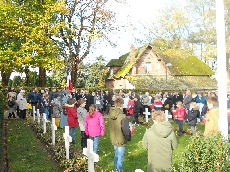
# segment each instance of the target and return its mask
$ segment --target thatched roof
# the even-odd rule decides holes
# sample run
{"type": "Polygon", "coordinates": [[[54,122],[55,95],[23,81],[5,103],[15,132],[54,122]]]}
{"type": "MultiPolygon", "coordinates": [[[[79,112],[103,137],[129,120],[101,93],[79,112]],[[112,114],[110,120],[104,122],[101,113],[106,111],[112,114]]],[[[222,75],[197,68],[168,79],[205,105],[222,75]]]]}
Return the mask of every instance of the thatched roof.
{"type": "Polygon", "coordinates": [[[152,49],[152,50],[161,60],[166,63],[168,61],[173,65],[169,67],[171,74],[171,75],[178,76],[210,76],[214,75],[214,73],[209,66],[204,63],[199,59],[195,56],[179,55],[173,55],[167,56],[158,54],[158,53],[153,50],[151,44],[147,44],[137,49],[136,50],[135,61],[130,61],[130,53],[128,53],[122,56],[118,59],[112,59],[107,65],[108,67],[117,66],[121,68],[112,76],[114,78],[125,77],[133,66],[139,59],[148,48],[152,49]]]}

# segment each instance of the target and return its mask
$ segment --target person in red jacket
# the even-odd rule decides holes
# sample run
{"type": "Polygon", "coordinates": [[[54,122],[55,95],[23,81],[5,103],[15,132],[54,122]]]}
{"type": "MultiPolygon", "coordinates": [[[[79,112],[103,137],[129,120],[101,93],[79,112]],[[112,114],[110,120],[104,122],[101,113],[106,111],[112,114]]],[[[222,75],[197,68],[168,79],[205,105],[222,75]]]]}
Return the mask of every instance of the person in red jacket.
{"type": "Polygon", "coordinates": [[[178,135],[179,136],[183,135],[183,122],[185,118],[186,114],[186,109],[184,107],[183,103],[180,101],[179,100],[176,104],[177,107],[176,110],[173,110],[173,114],[177,124],[178,124],[179,128],[178,135]]]}
{"type": "Polygon", "coordinates": [[[133,119],[133,110],[135,103],[134,105],[133,96],[132,98],[130,95],[129,100],[126,110],[127,116],[130,116],[130,121],[132,124],[134,120],[133,119]]]}
{"type": "Polygon", "coordinates": [[[76,143],[74,137],[74,136],[76,132],[76,127],[79,125],[78,120],[77,114],[75,106],[76,100],[74,98],[70,98],[67,102],[67,104],[65,106],[67,117],[68,126],[71,128],[71,132],[72,142],[70,143],[74,144],[76,143]]]}

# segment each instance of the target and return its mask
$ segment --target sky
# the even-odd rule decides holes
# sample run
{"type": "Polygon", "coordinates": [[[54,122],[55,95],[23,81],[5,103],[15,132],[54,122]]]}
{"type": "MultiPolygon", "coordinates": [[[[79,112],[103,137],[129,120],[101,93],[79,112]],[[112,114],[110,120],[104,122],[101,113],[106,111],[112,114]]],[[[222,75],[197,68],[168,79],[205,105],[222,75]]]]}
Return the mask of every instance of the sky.
{"type": "Polygon", "coordinates": [[[142,34],[140,33],[145,32],[148,30],[143,30],[141,23],[142,25],[142,23],[146,25],[150,24],[152,21],[153,23],[157,16],[157,11],[159,10],[163,3],[162,1],[158,0],[141,0],[143,1],[135,0],[127,0],[127,4],[123,4],[113,3],[111,6],[112,9],[116,11],[116,21],[115,25],[122,26],[120,30],[117,34],[111,34],[109,38],[110,39],[114,42],[115,42],[116,46],[115,48],[109,45],[110,44],[106,41],[105,41],[99,44],[97,44],[95,48],[87,60],[102,55],[106,58],[107,62],[111,59],[115,59],[128,52],[131,45],[132,44],[136,45],[136,39],[134,38],[141,38],[142,34]]]}

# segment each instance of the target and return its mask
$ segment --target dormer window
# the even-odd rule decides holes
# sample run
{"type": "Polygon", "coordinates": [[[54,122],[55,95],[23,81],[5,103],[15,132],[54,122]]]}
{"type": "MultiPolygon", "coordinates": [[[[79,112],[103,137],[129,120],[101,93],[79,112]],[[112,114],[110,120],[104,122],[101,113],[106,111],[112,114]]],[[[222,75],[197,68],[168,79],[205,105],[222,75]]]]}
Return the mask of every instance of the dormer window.
{"type": "Polygon", "coordinates": [[[147,73],[151,73],[152,68],[151,63],[152,62],[146,62],[144,63],[143,61],[142,66],[144,69],[145,67],[145,71],[146,75],[147,73]]]}

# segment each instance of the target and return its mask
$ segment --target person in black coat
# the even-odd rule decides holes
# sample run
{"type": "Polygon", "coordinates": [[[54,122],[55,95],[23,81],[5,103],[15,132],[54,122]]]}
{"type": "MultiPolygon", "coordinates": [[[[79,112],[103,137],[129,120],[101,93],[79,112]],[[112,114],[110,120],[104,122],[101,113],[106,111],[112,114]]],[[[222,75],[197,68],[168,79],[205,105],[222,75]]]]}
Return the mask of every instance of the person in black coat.
{"type": "Polygon", "coordinates": [[[110,111],[110,108],[112,104],[112,98],[111,94],[107,91],[105,91],[104,100],[105,110],[105,114],[108,115],[110,111]]]}
{"type": "Polygon", "coordinates": [[[135,123],[136,126],[139,126],[139,123],[138,119],[140,111],[141,106],[141,102],[140,101],[139,96],[136,95],[134,98],[134,107],[133,111],[134,115],[135,123]]]}
{"type": "Polygon", "coordinates": [[[188,123],[188,124],[191,128],[193,135],[197,134],[196,133],[196,127],[197,119],[199,116],[199,110],[197,106],[196,102],[191,102],[190,105],[190,107],[187,113],[187,118],[186,116],[188,123]]]}

